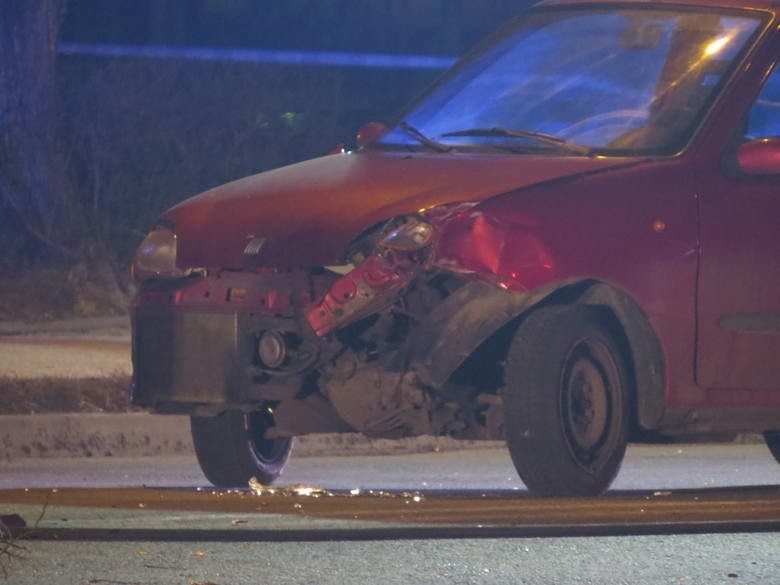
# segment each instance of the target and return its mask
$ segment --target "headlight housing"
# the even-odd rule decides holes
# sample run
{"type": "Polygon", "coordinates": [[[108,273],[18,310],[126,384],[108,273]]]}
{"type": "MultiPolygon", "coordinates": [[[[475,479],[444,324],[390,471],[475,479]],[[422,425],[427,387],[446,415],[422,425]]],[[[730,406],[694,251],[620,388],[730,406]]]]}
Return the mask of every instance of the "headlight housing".
{"type": "Polygon", "coordinates": [[[153,278],[178,278],[188,275],[185,271],[176,268],[177,250],[177,237],[172,228],[162,225],[158,225],[145,237],[136,252],[132,267],[132,275],[135,281],[141,281],[153,278]]]}
{"type": "Polygon", "coordinates": [[[378,243],[383,247],[398,251],[410,252],[418,250],[427,246],[432,242],[435,232],[435,228],[421,217],[414,216],[410,216],[405,218],[401,224],[384,234],[378,243]]]}

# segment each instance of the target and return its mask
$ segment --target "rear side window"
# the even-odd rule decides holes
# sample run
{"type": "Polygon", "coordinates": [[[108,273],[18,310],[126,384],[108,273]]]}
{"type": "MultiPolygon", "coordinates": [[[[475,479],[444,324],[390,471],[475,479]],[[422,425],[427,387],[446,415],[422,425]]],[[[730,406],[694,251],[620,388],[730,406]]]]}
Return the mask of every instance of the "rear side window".
{"type": "Polygon", "coordinates": [[[776,64],[772,72],[748,115],[746,138],[751,140],[772,137],[780,137],[780,69],[776,64]]]}

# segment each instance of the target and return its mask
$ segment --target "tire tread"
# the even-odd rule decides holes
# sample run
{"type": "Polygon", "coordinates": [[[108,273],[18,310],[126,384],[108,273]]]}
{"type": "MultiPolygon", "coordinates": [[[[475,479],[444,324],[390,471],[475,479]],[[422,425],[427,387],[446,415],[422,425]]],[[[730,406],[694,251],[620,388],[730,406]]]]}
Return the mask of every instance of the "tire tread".
{"type": "Polygon", "coordinates": [[[506,439],[513,462],[523,481],[533,493],[553,497],[597,495],[606,490],[618,472],[626,447],[628,428],[626,368],[612,337],[601,319],[597,308],[578,305],[555,305],[538,309],[521,322],[508,351],[505,374],[504,399],[506,439]],[[560,427],[558,388],[555,378],[564,367],[567,354],[566,347],[572,344],[571,339],[588,331],[595,332],[605,340],[617,365],[621,388],[618,436],[615,440],[616,448],[597,474],[589,474],[579,467],[567,444],[566,438],[560,427]]]}

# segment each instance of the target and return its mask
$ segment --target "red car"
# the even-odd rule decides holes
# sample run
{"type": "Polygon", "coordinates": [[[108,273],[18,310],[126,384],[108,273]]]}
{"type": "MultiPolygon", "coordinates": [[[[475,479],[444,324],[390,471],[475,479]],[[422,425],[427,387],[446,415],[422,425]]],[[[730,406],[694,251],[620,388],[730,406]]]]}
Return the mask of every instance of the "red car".
{"type": "Polygon", "coordinates": [[[197,456],[207,479],[219,486],[245,485],[252,476],[267,484],[278,476],[287,460],[294,435],[358,431],[372,437],[396,438],[427,434],[476,439],[505,438],[519,475],[532,492],[546,496],[592,495],[606,490],[619,469],[628,440],[734,431],[762,432],[776,458],[780,456],[780,74],[775,67],[780,47],[777,1],[597,2],[561,0],[541,3],[505,26],[453,68],[390,127],[369,123],[357,137],[360,148],[267,172],[212,189],[167,211],[139,247],[133,270],[139,286],[133,305],[134,403],[161,413],[189,413],[197,456]]]}

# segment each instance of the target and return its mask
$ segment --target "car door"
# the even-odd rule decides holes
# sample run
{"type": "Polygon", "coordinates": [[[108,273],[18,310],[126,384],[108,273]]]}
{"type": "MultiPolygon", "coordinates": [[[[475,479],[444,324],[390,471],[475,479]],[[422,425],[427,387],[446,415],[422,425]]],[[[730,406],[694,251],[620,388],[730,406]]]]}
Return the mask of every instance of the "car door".
{"type": "MultiPolygon", "coordinates": [[[[760,390],[780,390],[780,174],[752,175],[728,171],[728,152],[722,164],[699,173],[701,223],[700,228],[701,255],[698,294],[698,339],[697,382],[707,389],[760,390]]],[[[780,137],[780,66],[774,66],[756,99],[746,113],[734,150],[742,143],[763,138],[780,137]]],[[[760,393],[720,393],[721,399],[733,404],[777,402],[780,392],[760,393]]]]}

